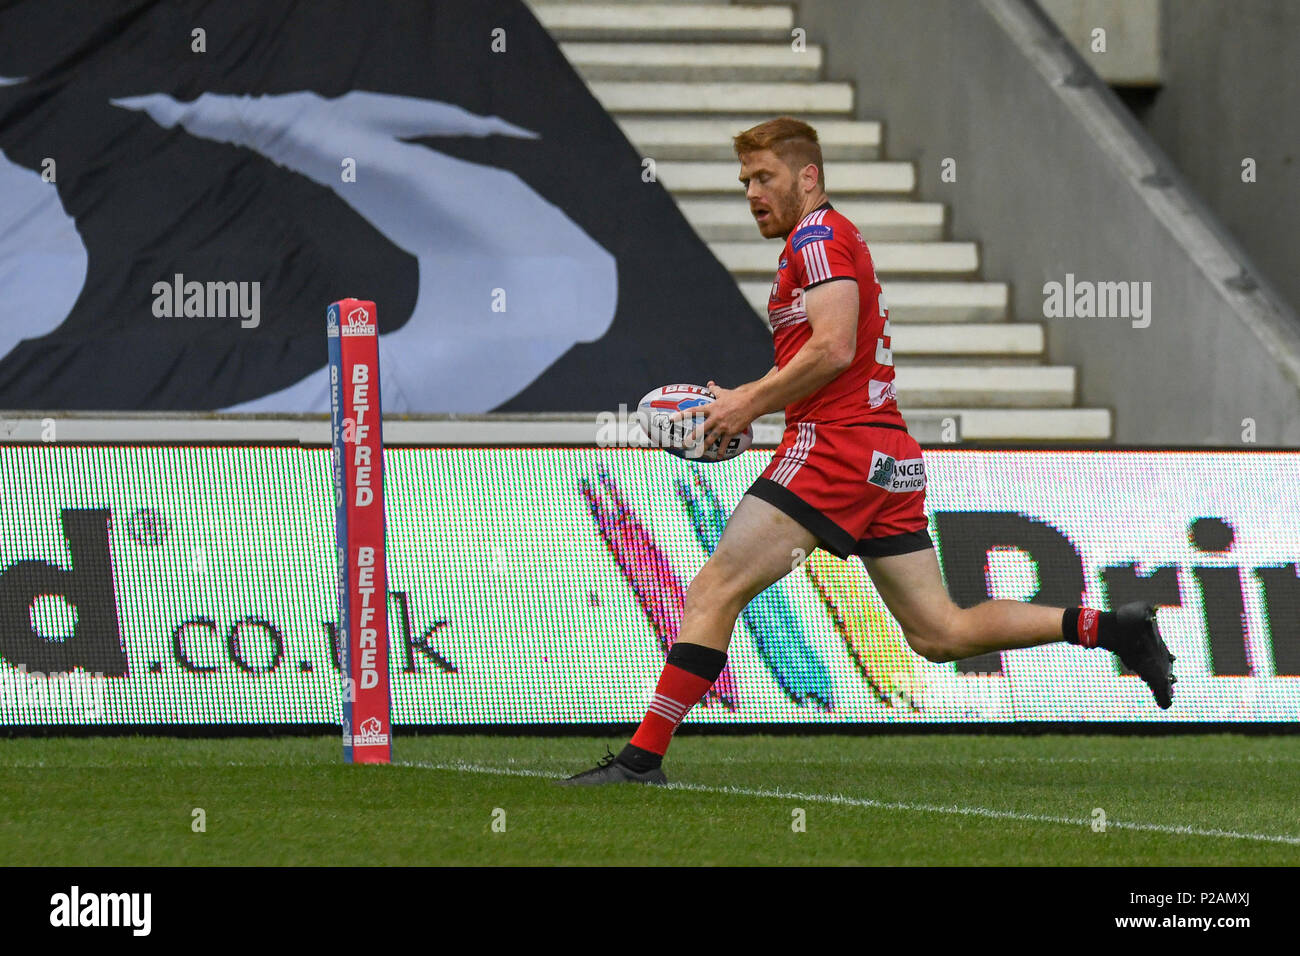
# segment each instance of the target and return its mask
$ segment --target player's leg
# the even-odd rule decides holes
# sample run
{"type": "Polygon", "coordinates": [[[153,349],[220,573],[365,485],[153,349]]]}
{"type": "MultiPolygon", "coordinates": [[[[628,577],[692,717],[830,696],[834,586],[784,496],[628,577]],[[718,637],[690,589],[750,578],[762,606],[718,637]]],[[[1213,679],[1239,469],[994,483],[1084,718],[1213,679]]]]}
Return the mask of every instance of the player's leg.
{"type": "Polygon", "coordinates": [[[1172,702],[1173,660],[1155,626],[1154,610],[1141,604],[1126,605],[1111,613],[1082,608],[1056,608],[1004,600],[991,600],[967,609],[954,604],[944,587],[933,547],[902,554],[864,558],[870,577],[888,608],[901,625],[910,647],[932,661],[950,661],[998,650],[1026,647],[1064,640],[1087,647],[1101,647],[1111,651],[1147,682],[1162,709],[1172,702]]]}
{"type": "Polygon", "coordinates": [[[790,572],[800,556],[805,556],[817,546],[817,538],[800,524],[768,502],[747,494],[730,517],[717,548],[688,588],[682,624],[676,644],[698,644],[725,654],[739,614],[754,597],[790,572]]]}
{"type": "Polygon", "coordinates": [[[944,585],[934,549],[927,548],[909,553],[864,559],[871,578],[886,605],[902,627],[908,643],[916,652],[933,661],[948,661],[970,657],[996,650],[1033,646],[1063,640],[1062,619],[1064,609],[1006,600],[991,600],[970,608],[960,608],[951,599],[944,585]]]}
{"type": "Polygon", "coordinates": [[[753,597],[791,571],[797,557],[813,551],[818,541],[811,532],[767,502],[746,494],[729,519],[716,549],[688,588],[681,629],[669,653],[645,717],[627,746],[612,760],[560,783],[582,785],[631,782],[660,783],[665,781],[660,765],[675,731],[692,706],[706,695],[727,662],[726,651],[739,614],[753,597]]]}

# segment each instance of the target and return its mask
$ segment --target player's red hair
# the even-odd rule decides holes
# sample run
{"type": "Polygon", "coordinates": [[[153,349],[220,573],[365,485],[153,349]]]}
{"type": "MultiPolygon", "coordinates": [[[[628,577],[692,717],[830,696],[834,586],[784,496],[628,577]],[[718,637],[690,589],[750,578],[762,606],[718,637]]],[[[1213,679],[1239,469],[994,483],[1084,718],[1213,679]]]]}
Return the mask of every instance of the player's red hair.
{"type": "Polygon", "coordinates": [[[796,174],[807,165],[814,164],[818,170],[818,186],[825,190],[825,176],[821,149],[816,131],[809,124],[788,116],[782,116],[760,124],[740,133],[734,137],[733,144],[737,157],[747,153],[770,149],[779,158],[796,174]]]}

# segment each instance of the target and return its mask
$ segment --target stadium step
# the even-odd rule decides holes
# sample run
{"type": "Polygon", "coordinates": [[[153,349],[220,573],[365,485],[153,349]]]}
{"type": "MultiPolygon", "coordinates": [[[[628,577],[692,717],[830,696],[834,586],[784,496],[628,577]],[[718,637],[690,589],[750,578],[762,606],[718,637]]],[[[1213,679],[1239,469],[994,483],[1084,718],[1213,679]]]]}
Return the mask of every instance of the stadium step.
{"type": "MultiPolygon", "coordinates": [[[[712,160],[736,163],[732,142],[734,136],[755,124],[752,116],[731,116],[707,119],[691,118],[623,116],[615,115],[615,119],[627,138],[642,155],[660,160],[712,160]]],[[[882,130],[881,123],[827,118],[819,121],[817,128],[824,161],[872,160],[880,157],[882,130]]]]}
{"type": "Polygon", "coordinates": [[[965,422],[966,409],[1002,407],[1009,408],[1057,408],[1073,406],[1076,396],[1076,369],[1071,366],[1017,365],[971,363],[964,365],[928,365],[904,364],[895,369],[895,379],[899,403],[921,408],[955,406],[960,408],[965,422]]]}
{"type": "Polygon", "coordinates": [[[728,43],[623,43],[572,42],[560,44],[564,56],[590,81],[801,81],[816,81],[820,76],[823,65],[823,49],[815,44],[797,51],[788,43],[756,44],[728,43]]]}
{"type": "MultiPolygon", "coordinates": [[[[982,323],[1003,322],[1008,319],[1009,290],[1006,283],[954,281],[950,282],[890,281],[886,289],[887,304],[892,321],[907,323],[982,323]]],[[[761,280],[749,280],[738,283],[742,292],[760,317],[765,319],[771,287],[771,277],[761,280]]]]}
{"type": "Polygon", "coordinates": [[[759,7],[712,3],[570,3],[530,0],[529,5],[540,23],[558,40],[603,40],[644,42],[665,40],[720,41],[782,41],[788,44],[795,25],[793,8],[785,6],[759,7]]]}
{"type": "Polygon", "coordinates": [[[834,114],[849,118],[853,105],[853,89],[850,84],[829,82],[695,82],[587,81],[591,92],[608,112],[618,114],[684,114],[751,113],[761,117],[790,112],[805,115],[834,114]]]}
{"type": "MultiPolygon", "coordinates": [[[[1086,408],[925,408],[925,416],[953,416],[959,420],[962,441],[996,441],[1000,442],[1049,441],[1110,442],[1114,433],[1110,409],[1086,408]]],[[[900,402],[900,408],[906,418],[909,409],[900,402]]]]}
{"type": "Polygon", "coordinates": [[[736,280],[743,295],[763,322],[779,249],[760,238],[745,201],[732,144],[734,135],[772,116],[788,114],[807,118],[819,131],[832,203],[862,230],[885,287],[895,354],[906,359],[897,370],[900,407],[927,427],[947,417],[958,418],[963,441],[1107,441],[1111,436],[1111,411],[1076,407],[1077,369],[1046,364],[1045,329],[1041,322],[1011,322],[1007,284],[980,280],[981,252],[977,241],[952,241],[944,204],[918,201],[915,164],[886,160],[881,122],[856,119],[854,87],[825,76],[826,52],[834,37],[809,38],[803,52],[793,50],[794,5],[731,5],[707,0],[529,0],[529,5],[640,155],[655,160],[655,173],[693,227],[736,280]]]}
{"type": "MultiPolygon", "coordinates": [[[[943,239],[945,226],[945,210],[943,204],[905,201],[849,201],[833,202],[836,209],[855,223],[870,245],[882,240],[935,241],[943,239]]],[[[678,206],[699,235],[707,241],[737,241],[758,238],[758,229],[747,205],[741,198],[734,196],[727,199],[700,199],[684,198],[678,201],[678,206]]]]}
{"type": "MultiPolygon", "coordinates": [[[[979,269],[978,244],[963,242],[898,242],[882,241],[871,244],[870,251],[878,275],[883,279],[899,275],[940,275],[948,277],[973,276],[979,269]]],[[[737,278],[768,277],[769,281],[776,271],[781,251],[776,242],[759,241],[745,242],[718,241],[709,244],[717,259],[737,278]]]]}
{"type": "MultiPolygon", "coordinates": [[[[827,177],[833,204],[836,198],[854,194],[886,193],[897,194],[911,193],[915,187],[915,171],[912,163],[880,161],[854,162],[849,161],[827,167],[827,177]]],[[[747,210],[743,187],[738,180],[739,165],[734,158],[730,162],[698,161],[666,161],[656,163],[656,178],[675,195],[709,193],[730,195],[743,210],[747,210]]]]}
{"type": "Polygon", "coordinates": [[[891,346],[894,353],[903,356],[923,356],[929,360],[938,355],[964,359],[971,356],[1014,357],[1039,360],[1043,357],[1045,340],[1043,325],[1036,323],[1004,323],[988,324],[976,323],[953,325],[895,323],[891,318],[891,346]]]}
{"type": "Polygon", "coordinates": [[[972,357],[996,358],[1000,362],[1009,361],[1017,364],[1042,363],[1044,356],[1044,330],[1042,324],[1016,323],[921,324],[897,322],[891,319],[891,348],[896,357],[923,357],[928,364],[948,364],[954,362],[966,362],[972,357]]]}

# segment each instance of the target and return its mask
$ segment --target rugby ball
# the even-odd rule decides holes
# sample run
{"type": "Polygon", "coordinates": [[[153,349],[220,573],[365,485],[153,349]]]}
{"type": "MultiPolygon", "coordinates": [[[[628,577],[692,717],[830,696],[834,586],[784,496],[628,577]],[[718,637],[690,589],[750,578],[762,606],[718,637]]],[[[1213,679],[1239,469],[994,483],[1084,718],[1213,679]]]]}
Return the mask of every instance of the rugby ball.
{"type": "Polygon", "coordinates": [[[752,424],[742,433],[731,438],[725,448],[719,448],[716,442],[707,449],[702,441],[691,441],[690,436],[703,419],[689,411],[712,403],[716,398],[708,388],[686,384],[675,384],[654,389],[642,398],[638,406],[637,420],[652,444],[682,458],[708,462],[724,461],[735,457],[750,447],[753,440],[752,424]],[[687,413],[680,421],[670,421],[670,416],[679,411],[687,413]]]}

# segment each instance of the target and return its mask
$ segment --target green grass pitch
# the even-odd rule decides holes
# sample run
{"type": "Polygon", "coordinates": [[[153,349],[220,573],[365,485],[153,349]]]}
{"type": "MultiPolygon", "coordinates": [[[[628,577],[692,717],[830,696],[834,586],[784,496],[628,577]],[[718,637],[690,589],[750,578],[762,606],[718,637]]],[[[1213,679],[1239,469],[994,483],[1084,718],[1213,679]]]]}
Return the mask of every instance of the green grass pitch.
{"type": "Polygon", "coordinates": [[[398,735],[394,766],[345,766],[338,738],[23,738],[0,740],[0,865],[768,865],[1294,865],[1300,862],[1300,803],[1296,800],[1300,737],[1174,736],[684,736],[675,741],[665,767],[675,787],[557,788],[548,779],[584,769],[622,739],[398,735]],[[195,808],[202,808],[206,831],[194,832],[195,808]]]}

